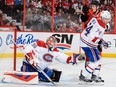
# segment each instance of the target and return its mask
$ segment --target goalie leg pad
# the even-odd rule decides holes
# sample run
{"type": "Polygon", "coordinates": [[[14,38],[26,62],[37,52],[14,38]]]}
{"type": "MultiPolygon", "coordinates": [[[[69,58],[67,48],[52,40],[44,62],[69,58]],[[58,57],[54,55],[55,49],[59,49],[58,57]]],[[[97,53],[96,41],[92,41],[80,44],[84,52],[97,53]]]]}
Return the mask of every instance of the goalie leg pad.
{"type": "MultiPolygon", "coordinates": [[[[34,68],[33,67],[33,66],[25,62],[24,61],[21,67],[21,71],[26,72],[38,72],[38,78],[40,81],[49,82],[49,80],[45,77],[46,76],[42,74],[44,73],[39,72],[34,68]]],[[[53,70],[48,68],[45,68],[43,71],[51,78],[53,75],[53,70]]]]}
{"type": "Polygon", "coordinates": [[[59,82],[61,75],[62,71],[53,70],[54,74],[52,78],[51,77],[52,81],[57,82],[59,82]]]}
{"type": "MultiPolygon", "coordinates": [[[[49,80],[45,77],[46,76],[42,74],[44,73],[39,72],[34,68],[33,67],[33,66],[25,62],[24,61],[21,67],[21,71],[26,72],[38,72],[38,77],[40,81],[49,82],[49,80]]],[[[54,73],[52,69],[46,68],[43,70],[50,78],[53,76],[53,72],[54,73]]]]}
{"type": "MultiPolygon", "coordinates": [[[[51,80],[55,82],[59,82],[61,75],[61,71],[58,71],[53,69],[45,68],[44,71],[51,79],[51,80]]],[[[39,75],[40,81],[47,82],[49,82],[49,80],[41,73],[39,73],[39,75]]]]}
{"type": "MultiPolygon", "coordinates": [[[[29,64],[25,62],[23,62],[23,65],[21,67],[21,71],[26,72],[38,72],[38,77],[40,81],[49,82],[49,80],[40,72],[39,72],[29,64]]],[[[53,70],[55,69],[49,69],[48,67],[44,69],[44,72],[55,82],[59,82],[59,80],[61,75],[61,71],[53,70]]]]}
{"type": "Polygon", "coordinates": [[[11,71],[7,71],[9,72],[5,72],[3,77],[2,82],[10,83],[14,83],[27,84],[38,84],[38,73],[36,72],[25,72],[11,71]]]}
{"type": "MultiPolygon", "coordinates": [[[[52,77],[54,72],[52,71],[54,70],[50,69],[48,67],[43,70],[50,78],[52,77]]],[[[40,81],[46,82],[50,82],[49,81],[45,76],[45,75],[42,74],[44,73],[39,72],[39,77],[40,81]]]]}
{"type": "Polygon", "coordinates": [[[39,72],[29,64],[25,62],[24,61],[21,67],[21,71],[26,72],[39,72]]]}

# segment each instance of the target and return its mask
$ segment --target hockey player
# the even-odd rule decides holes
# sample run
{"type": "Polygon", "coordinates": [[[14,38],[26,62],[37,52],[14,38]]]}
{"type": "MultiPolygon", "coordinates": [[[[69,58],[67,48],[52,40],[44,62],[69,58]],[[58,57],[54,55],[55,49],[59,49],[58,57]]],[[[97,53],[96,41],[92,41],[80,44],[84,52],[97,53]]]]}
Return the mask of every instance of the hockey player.
{"type": "MultiPolygon", "coordinates": [[[[81,19],[84,23],[85,21],[85,28],[88,23],[89,19],[91,19],[93,17],[100,18],[100,12],[101,14],[100,7],[100,3],[99,2],[95,0],[96,1],[91,2],[91,8],[87,7],[89,6],[84,6],[83,9],[83,13],[81,17],[81,19]]],[[[101,55],[102,50],[101,43],[103,41],[100,40],[99,42],[98,49],[101,55]]],[[[85,64],[85,68],[87,66],[89,62],[89,59],[86,55],[85,64]]]]}
{"type": "MultiPolygon", "coordinates": [[[[94,17],[96,17],[98,20],[100,18],[101,10],[100,8],[101,6],[100,2],[96,0],[95,0],[91,2],[91,8],[90,8],[87,6],[82,7],[84,8],[83,11],[84,14],[82,14],[81,19],[84,23],[85,21],[85,28],[91,18],[94,17]],[[87,9],[88,9],[88,10],[87,11],[87,9]]],[[[102,41],[101,39],[98,43],[98,46],[97,47],[100,53],[100,56],[102,56],[102,50],[103,44],[102,46],[102,41]]],[[[90,62],[90,61],[88,57],[86,55],[85,62],[85,68],[90,62]]],[[[108,30],[108,29],[110,26],[108,22],[107,27],[108,28],[104,31],[108,30]],[[109,25],[109,26],[108,26],[108,25],[109,25]]],[[[94,76],[94,72],[91,77],[92,79],[94,76]]],[[[101,66],[100,64],[99,66],[101,66]]]]}
{"type": "Polygon", "coordinates": [[[91,2],[91,7],[90,7],[86,5],[83,6],[81,17],[82,22],[85,22],[86,25],[86,23],[90,18],[94,16],[94,17],[98,17],[99,19],[100,15],[100,11],[101,13],[100,9],[100,5],[101,6],[99,2],[95,0],[96,1],[91,2]]]}
{"type": "MultiPolygon", "coordinates": [[[[26,72],[37,72],[37,69],[33,68],[36,67],[40,67],[53,81],[58,82],[59,82],[60,77],[61,75],[61,71],[59,71],[52,69],[48,68],[49,65],[55,60],[56,60],[63,63],[67,64],[71,63],[75,64],[76,63],[76,59],[77,59],[79,55],[77,54],[72,55],[74,56],[67,56],[66,54],[59,52],[59,50],[55,47],[57,43],[57,39],[53,36],[51,36],[45,41],[47,42],[45,42],[41,40],[37,40],[39,41],[30,44],[26,46],[24,50],[25,54],[25,59],[24,57],[23,63],[21,69],[21,71],[26,72]],[[75,61],[72,61],[73,60],[75,61]]],[[[47,83],[48,79],[42,74],[44,73],[38,72],[38,76],[39,76],[38,78],[42,81],[46,81],[47,83]]]]}
{"type": "Polygon", "coordinates": [[[100,64],[101,66],[100,60],[101,58],[100,53],[97,47],[98,46],[98,42],[101,40],[103,45],[107,48],[108,47],[108,43],[103,40],[103,38],[102,38],[106,28],[107,22],[108,24],[111,20],[111,14],[107,11],[102,11],[100,15],[100,18],[96,18],[94,17],[90,19],[85,30],[81,33],[81,46],[84,51],[86,55],[89,59],[90,63],[86,66],[82,73],[80,74],[79,79],[86,82],[93,82],[91,81],[100,82],[104,82],[100,76],[99,78],[100,66],[101,68],[100,64]],[[94,75],[91,80],[89,77],[94,71],[94,75]]]}
{"type": "MultiPolygon", "coordinates": [[[[82,14],[81,19],[84,23],[85,21],[85,28],[87,24],[90,18],[91,19],[93,17],[95,17],[99,19],[100,17],[101,10],[100,9],[101,5],[99,1],[95,0],[91,2],[91,8],[87,7],[89,6],[84,6],[83,9],[83,13],[85,14],[82,14]]],[[[102,46],[101,45],[102,41],[100,40],[98,43],[98,47],[97,47],[99,51],[101,56],[102,56],[102,46]]],[[[87,66],[89,62],[89,59],[86,55],[85,64],[85,68],[87,66]]],[[[110,26],[108,22],[107,27],[107,31],[110,26]]]]}

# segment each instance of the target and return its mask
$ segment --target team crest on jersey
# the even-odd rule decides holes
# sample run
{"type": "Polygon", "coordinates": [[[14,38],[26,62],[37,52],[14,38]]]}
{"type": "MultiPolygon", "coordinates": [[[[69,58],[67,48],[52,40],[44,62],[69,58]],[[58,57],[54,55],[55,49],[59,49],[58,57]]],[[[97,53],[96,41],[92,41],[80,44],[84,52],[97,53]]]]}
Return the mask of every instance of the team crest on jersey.
{"type": "Polygon", "coordinates": [[[45,54],[43,57],[44,60],[48,62],[52,62],[53,56],[50,54],[45,54]]]}
{"type": "Polygon", "coordinates": [[[71,46],[72,45],[66,44],[62,44],[64,43],[60,44],[57,44],[56,48],[57,46],[57,48],[62,50],[66,49],[70,50],[71,46]]]}

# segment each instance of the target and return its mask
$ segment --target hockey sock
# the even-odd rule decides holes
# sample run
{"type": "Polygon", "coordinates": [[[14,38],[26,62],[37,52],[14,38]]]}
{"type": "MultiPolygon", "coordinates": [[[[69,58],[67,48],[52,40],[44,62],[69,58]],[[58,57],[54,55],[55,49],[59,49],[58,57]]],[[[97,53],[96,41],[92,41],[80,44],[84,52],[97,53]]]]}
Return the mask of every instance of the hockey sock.
{"type": "Polygon", "coordinates": [[[89,77],[92,73],[95,67],[95,64],[91,62],[90,61],[90,65],[89,63],[88,65],[83,72],[82,75],[88,78],[88,75],[89,77]]]}
{"type": "Polygon", "coordinates": [[[94,69],[94,70],[93,74],[97,76],[99,76],[99,73],[101,68],[101,64],[99,65],[98,66],[98,67],[94,69]]]}

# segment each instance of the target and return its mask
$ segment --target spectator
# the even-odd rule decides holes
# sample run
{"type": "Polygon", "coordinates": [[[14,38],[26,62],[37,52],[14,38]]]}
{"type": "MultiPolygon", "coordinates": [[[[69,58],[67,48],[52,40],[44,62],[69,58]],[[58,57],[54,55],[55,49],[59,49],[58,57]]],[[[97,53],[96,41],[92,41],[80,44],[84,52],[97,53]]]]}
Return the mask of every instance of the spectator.
{"type": "Polygon", "coordinates": [[[63,13],[64,13],[64,9],[62,5],[62,3],[58,3],[57,8],[56,6],[56,11],[59,12],[59,11],[63,13]]]}
{"type": "Polygon", "coordinates": [[[62,0],[62,3],[64,10],[65,13],[69,13],[70,2],[69,4],[68,0],[64,0],[63,2],[62,0]]]}
{"type": "Polygon", "coordinates": [[[2,17],[2,21],[6,20],[7,19],[5,15],[3,13],[2,17]]]}
{"type": "MultiPolygon", "coordinates": [[[[1,12],[0,15],[0,26],[6,26],[6,25],[9,20],[5,18],[7,17],[1,12]]],[[[9,24],[8,23],[8,25],[9,25],[9,24]]]]}
{"type": "Polygon", "coordinates": [[[40,8],[42,8],[42,0],[39,0],[35,2],[35,7],[40,8]]]}
{"type": "Polygon", "coordinates": [[[14,0],[6,0],[6,4],[7,6],[6,11],[7,15],[12,16],[13,16],[14,10],[14,0]]]}
{"type": "Polygon", "coordinates": [[[71,20],[71,16],[69,14],[66,20],[66,24],[68,29],[70,29],[69,32],[72,31],[72,32],[76,32],[74,27],[76,27],[76,24],[71,20]]]}
{"type": "Polygon", "coordinates": [[[10,26],[10,21],[7,19],[6,18],[3,22],[3,25],[1,25],[5,27],[10,26]]]}
{"type": "Polygon", "coordinates": [[[55,20],[55,24],[62,23],[66,22],[64,21],[66,20],[62,17],[62,13],[58,13],[57,17],[56,15],[54,19],[55,20]]]}
{"type": "MultiPolygon", "coordinates": [[[[62,25],[64,24],[60,23],[58,24],[57,24],[56,28],[56,32],[65,32],[65,28],[67,27],[62,25]]],[[[66,25],[65,23],[64,25],[66,25]]]]}
{"type": "Polygon", "coordinates": [[[80,15],[79,14],[81,13],[82,9],[82,7],[81,2],[77,2],[76,0],[76,4],[75,2],[72,6],[73,7],[75,11],[74,14],[80,15]]]}
{"type": "Polygon", "coordinates": [[[17,30],[20,31],[21,31],[21,30],[18,25],[17,26],[15,21],[12,21],[10,24],[11,26],[16,27],[17,30]]]}
{"type": "Polygon", "coordinates": [[[2,16],[3,15],[0,9],[0,26],[2,26],[3,25],[2,16]]]}

